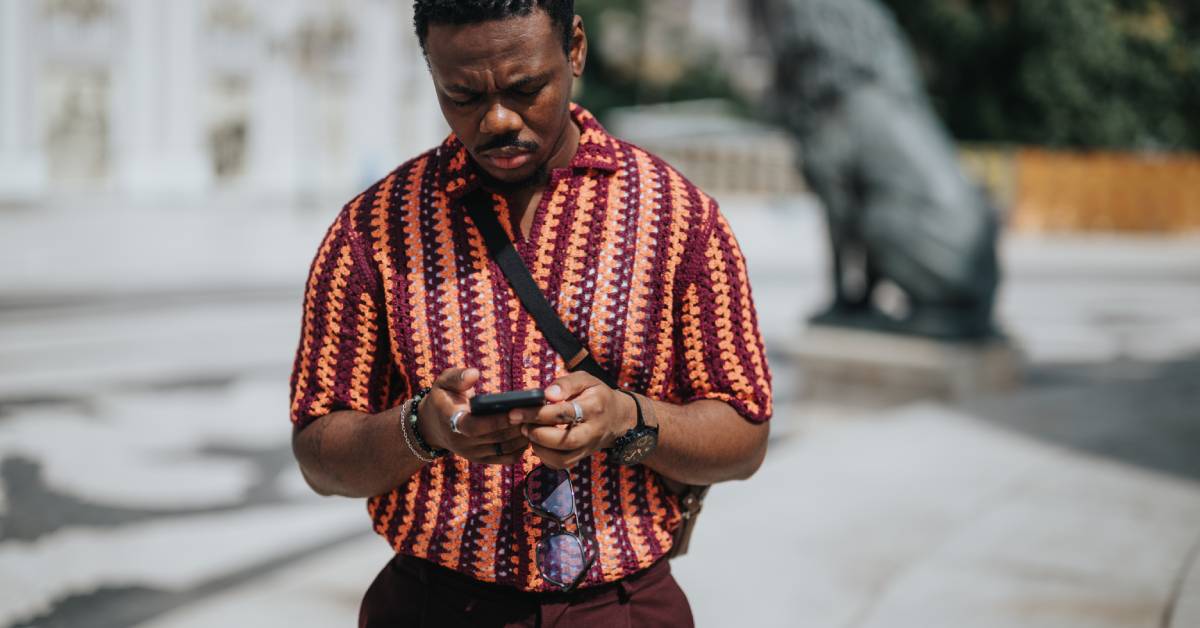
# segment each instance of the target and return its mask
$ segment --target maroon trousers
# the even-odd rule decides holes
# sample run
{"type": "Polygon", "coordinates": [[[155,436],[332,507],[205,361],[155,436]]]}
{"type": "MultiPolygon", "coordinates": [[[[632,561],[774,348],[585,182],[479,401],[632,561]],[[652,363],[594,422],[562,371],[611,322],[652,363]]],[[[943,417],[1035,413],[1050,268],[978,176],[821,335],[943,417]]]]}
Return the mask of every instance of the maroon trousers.
{"type": "Polygon", "coordinates": [[[575,627],[634,628],[653,627],[691,628],[694,624],[687,598],[672,576],[666,559],[617,583],[565,593],[529,593],[504,586],[481,582],[427,561],[399,554],[383,568],[365,594],[360,609],[359,628],[426,627],[530,628],[575,627]]]}

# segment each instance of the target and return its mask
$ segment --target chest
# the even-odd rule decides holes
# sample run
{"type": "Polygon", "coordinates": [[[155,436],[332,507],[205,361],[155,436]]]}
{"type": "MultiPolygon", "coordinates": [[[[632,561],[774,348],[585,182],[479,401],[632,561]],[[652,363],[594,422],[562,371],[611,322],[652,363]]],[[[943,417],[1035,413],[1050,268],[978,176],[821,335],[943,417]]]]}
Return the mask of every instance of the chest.
{"type": "MultiPolygon", "coordinates": [[[[520,229],[514,245],[538,286],[564,323],[612,373],[646,380],[648,365],[630,356],[638,352],[653,321],[672,316],[662,259],[669,251],[668,230],[652,204],[618,182],[584,179],[556,182],[515,221],[501,202],[497,204],[498,218],[520,229]]],[[[412,382],[429,382],[447,368],[476,367],[484,374],[478,390],[485,392],[544,386],[565,371],[565,366],[516,297],[502,271],[491,258],[480,233],[461,205],[450,204],[405,216],[402,241],[409,245],[395,259],[388,297],[389,335],[397,368],[412,382]]]]}

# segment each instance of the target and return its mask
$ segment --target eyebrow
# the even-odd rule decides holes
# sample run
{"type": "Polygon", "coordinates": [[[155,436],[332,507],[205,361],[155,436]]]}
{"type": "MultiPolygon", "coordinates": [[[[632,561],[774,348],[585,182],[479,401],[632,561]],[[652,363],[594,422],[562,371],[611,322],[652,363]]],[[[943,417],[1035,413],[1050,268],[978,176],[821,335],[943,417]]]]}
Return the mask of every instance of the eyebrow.
{"type": "Polygon", "coordinates": [[[552,73],[553,72],[547,72],[539,75],[527,76],[519,79],[509,84],[506,89],[508,90],[519,89],[536,83],[548,81],[552,73]]]}
{"type": "MultiPolygon", "coordinates": [[[[547,72],[537,75],[531,75],[520,78],[512,82],[504,88],[504,92],[523,88],[536,83],[548,81],[553,72],[547,72]]],[[[464,85],[458,84],[448,84],[443,89],[448,92],[452,92],[464,95],[474,95],[480,92],[464,85]]]]}

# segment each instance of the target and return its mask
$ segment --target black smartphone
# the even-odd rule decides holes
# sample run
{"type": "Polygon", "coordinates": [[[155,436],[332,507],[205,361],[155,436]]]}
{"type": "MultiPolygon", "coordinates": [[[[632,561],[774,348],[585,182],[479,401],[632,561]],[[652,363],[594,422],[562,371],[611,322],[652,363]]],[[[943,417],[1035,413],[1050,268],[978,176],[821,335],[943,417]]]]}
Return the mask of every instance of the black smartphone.
{"type": "Polygon", "coordinates": [[[503,413],[515,408],[540,406],[544,404],[544,393],[540,388],[520,391],[514,391],[481,395],[470,398],[471,415],[483,415],[503,413]]]}

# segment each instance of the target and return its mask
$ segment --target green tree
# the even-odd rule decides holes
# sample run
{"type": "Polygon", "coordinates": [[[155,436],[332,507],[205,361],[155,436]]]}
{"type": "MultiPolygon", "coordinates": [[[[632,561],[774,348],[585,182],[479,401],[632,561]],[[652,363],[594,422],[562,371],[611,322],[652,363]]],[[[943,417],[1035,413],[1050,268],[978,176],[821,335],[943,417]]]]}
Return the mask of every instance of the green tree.
{"type": "Polygon", "coordinates": [[[1200,148],[1200,55],[1200,9],[1193,0],[938,0],[920,3],[886,0],[913,41],[935,105],[957,137],[970,141],[1000,141],[1076,147],[1200,148]]]}
{"type": "Polygon", "coordinates": [[[641,63],[641,44],[646,17],[644,0],[575,0],[576,12],[583,18],[590,42],[587,66],[578,100],[602,120],[607,111],[616,107],[707,98],[724,98],[743,108],[743,100],[732,88],[727,77],[715,61],[715,53],[710,55],[681,50],[679,58],[684,66],[678,77],[666,82],[651,79],[644,74],[646,69],[641,63]],[[615,51],[605,50],[610,28],[623,28],[628,31],[620,38],[630,49],[615,51]],[[616,13],[628,19],[620,20],[610,19],[616,13]],[[610,52],[621,52],[620,58],[610,52]]]}

